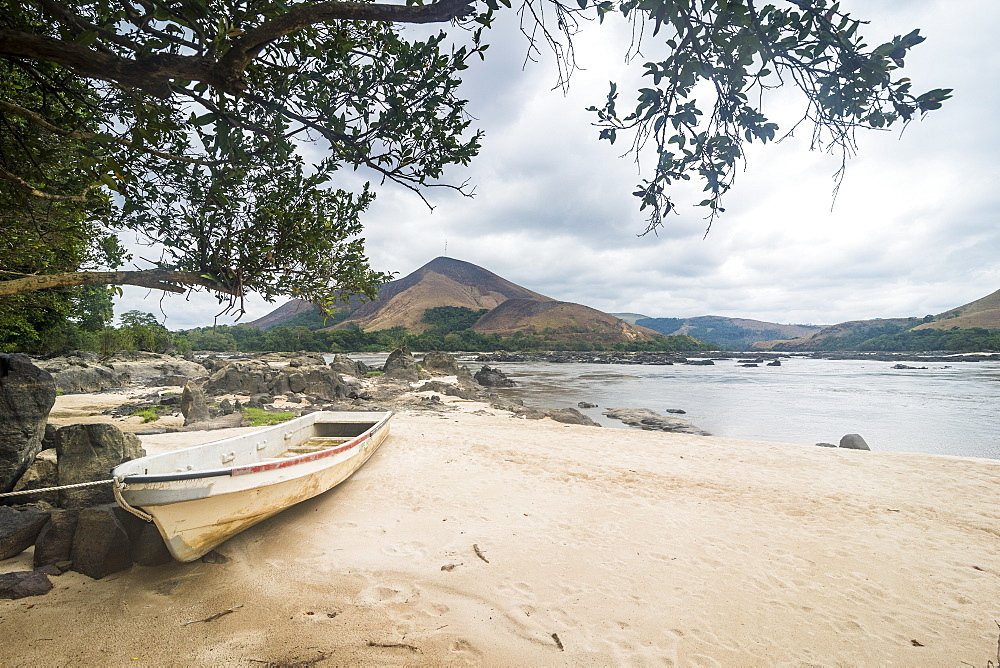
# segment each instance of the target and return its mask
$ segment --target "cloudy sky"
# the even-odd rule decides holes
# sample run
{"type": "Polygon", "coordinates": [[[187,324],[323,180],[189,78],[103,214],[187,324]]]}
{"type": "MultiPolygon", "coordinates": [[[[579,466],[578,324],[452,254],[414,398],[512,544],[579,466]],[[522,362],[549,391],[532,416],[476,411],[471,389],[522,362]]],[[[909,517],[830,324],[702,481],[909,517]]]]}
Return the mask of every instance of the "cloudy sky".
{"type": "MultiPolygon", "coordinates": [[[[431,191],[432,212],[408,191],[384,187],[365,220],[367,245],[373,267],[403,276],[442,254],[472,262],[539,293],[611,312],[638,312],[652,317],[737,316],[786,323],[828,324],[853,319],[926,315],[943,311],[1000,289],[1000,128],[1000,57],[993,36],[1000,33],[1000,5],[986,0],[851,0],[841,6],[871,23],[865,32],[873,46],[918,27],[928,40],[911,51],[905,71],[918,93],[938,87],[955,89],[954,98],[902,133],[863,133],[835,203],[832,194],[839,158],[810,150],[806,130],[778,145],[754,148],[725,203],[727,211],[706,236],[699,189],[677,192],[678,211],[657,236],[637,236],[645,227],[632,192],[641,177],[632,158],[621,158],[622,146],[599,141],[586,106],[601,103],[612,79],[625,94],[636,72],[623,61],[629,34],[624,23],[587,26],[577,41],[578,71],[567,96],[555,89],[555,68],[548,60],[523,66],[526,44],[512,19],[492,31],[487,60],[465,71],[464,95],[486,135],[483,150],[471,168],[449,173],[451,182],[471,181],[477,195],[472,199],[431,191]]],[[[170,329],[210,325],[219,309],[213,297],[162,295],[127,287],[117,312],[134,308],[159,314],[170,329]]],[[[801,100],[784,93],[765,103],[765,111],[787,129],[801,112],[801,100]]],[[[277,306],[252,299],[245,322],[277,306]]]]}

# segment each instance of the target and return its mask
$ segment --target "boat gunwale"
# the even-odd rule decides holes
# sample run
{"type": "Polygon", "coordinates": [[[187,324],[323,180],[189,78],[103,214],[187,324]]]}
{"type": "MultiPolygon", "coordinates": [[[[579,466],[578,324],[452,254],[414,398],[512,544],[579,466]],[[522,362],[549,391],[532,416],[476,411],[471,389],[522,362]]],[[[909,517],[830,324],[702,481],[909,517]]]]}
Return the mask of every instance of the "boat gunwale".
{"type": "MultiPolygon", "coordinates": [[[[136,474],[123,476],[121,481],[127,485],[177,481],[228,476],[232,477],[264,472],[311,462],[355,448],[368,439],[387,423],[393,415],[393,411],[372,411],[376,414],[383,414],[382,418],[362,433],[355,437],[351,441],[316,452],[303,454],[274,461],[246,464],[235,467],[163,474],[136,474]]],[[[336,424],[338,420],[326,420],[314,419],[313,424],[336,424]]],[[[276,425],[272,430],[280,432],[282,425],[276,425]]],[[[218,443],[230,439],[223,439],[212,443],[218,443]]],[[[325,413],[336,413],[332,411],[321,411],[325,413]]],[[[203,444],[196,447],[210,444],[203,444]]]]}

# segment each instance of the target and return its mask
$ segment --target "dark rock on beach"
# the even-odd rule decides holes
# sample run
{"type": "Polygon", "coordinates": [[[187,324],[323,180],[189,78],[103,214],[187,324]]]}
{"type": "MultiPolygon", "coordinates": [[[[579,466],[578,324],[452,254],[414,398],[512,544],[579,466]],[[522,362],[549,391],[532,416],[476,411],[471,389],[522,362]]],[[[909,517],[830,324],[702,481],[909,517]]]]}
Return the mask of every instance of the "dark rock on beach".
{"type": "MultiPolygon", "coordinates": [[[[111,469],[125,461],[145,456],[140,440],[133,434],[125,434],[116,425],[105,423],[70,425],[59,429],[55,438],[59,465],[59,486],[110,479],[111,469]]],[[[114,501],[111,484],[59,491],[60,506],[64,508],[80,508],[114,501]]]]}
{"type": "Polygon", "coordinates": [[[78,511],[68,510],[56,510],[51,513],[48,521],[42,529],[37,538],[35,544],[33,563],[36,568],[46,565],[54,565],[71,561],[73,541],[76,529],[78,517],[78,511]]]}
{"type": "Polygon", "coordinates": [[[56,387],[51,374],[33,364],[27,356],[20,354],[0,354],[0,492],[9,492],[31,463],[42,448],[42,441],[45,434],[47,417],[55,401],[56,387]]]}
{"type": "Polygon", "coordinates": [[[100,579],[110,574],[130,568],[132,564],[130,541],[126,529],[114,510],[117,506],[107,506],[87,508],[80,511],[72,549],[72,570],[96,579],[100,579]]]}
{"type": "Polygon", "coordinates": [[[24,506],[16,508],[7,506],[0,506],[0,560],[16,556],[34,544],[38,535],[49,520],[49,513],[45,512],[34,506],[24,506]]]}
{"type": "Polygon", "coordinates": [[[586,409],[599,407],[597,406],[599,405],[583,401],[577,403],[578,408],[586,409]]]}
{"type": "Polygon", "coordinates": [[[46,574],[36,571],[18,571],[0,575],[0,599],[17,599],[45,594],[54,587],[46,574]]]}
{"type": "MultiPolygon", "coordinates": [[[[15,485],[12,491],[17,492],[53,487],[58,485],[58,473],[56,451],[53,447],[41,451],[15,485]]],[[[16,497],[20,503],[34,503],[41,502],[51,505],[58,505],[58,492],[46,492],[32,495],[23,495],[16,497]]]]}

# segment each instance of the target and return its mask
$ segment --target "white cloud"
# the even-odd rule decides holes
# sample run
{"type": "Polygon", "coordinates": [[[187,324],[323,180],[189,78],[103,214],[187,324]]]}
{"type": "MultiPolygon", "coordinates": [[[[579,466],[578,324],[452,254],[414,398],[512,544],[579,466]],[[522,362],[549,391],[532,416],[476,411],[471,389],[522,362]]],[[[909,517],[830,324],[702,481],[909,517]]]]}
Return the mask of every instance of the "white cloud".
{"type": "MultiPolygon", "coordinates": [[[[471,200],[439,189],[428,194],[436,209],[431,213],[413,194],[385,187],[366,219],[366,237],[374,267],[404,275],[447,250],[450,256],[473,262],[540,293],[606,310],[638,312],[653,316],[731,315],[783,322],[829,323],[852,319],[937,313],[1000,289],[1000,228],[997,224],[1000,130],[993,117],[1000,99],[1000,59],[991,36],[1000,32],[1000,6],[980,0],[955,3],[933,0],[855,2],[842,4],[872,22],[868,27],[871,45],[918,27],[928,39],[909,55],[906,70],[918,89],[954,87],[956,97],[903,133],[860,133],[860,155],[851,161],[835,207],[830,211],[837,157],[808,150],[807,131],[781,144],[754,149],[707,240],[701,210],[687,205],[701,198],[696,189],[679,192],[679,212],[659,235],[635,236],[645,227],[631,192],[638,179],[632,159],[617,159],[625,147],[598,141],[585,106],[603,101],[609,80],[631,77],[621,60],[628,33],[620,26],[588,26],[577,47],[581,66],[568,96],[550,90],[556,76],[550,63],[530,64],[522,71],[525,44],[508,17],[502,30],[494,31],[486,61],[464,72],[471,111],[487,133],[482,153],[471,168],[447,175],[454,183],[469,178],[478,193],[471,200]]],[[[209,324],[219,309],[212,297],[164,298],[170,328],[209,324]]],[[[156,312],[158,295],[130,288],[118,311],[138,308],[156,312]]],[[[784,93],[767,108],[786,126],[798,109],[784,93]]],[[[248,318],[259,316],[274,307],[251,301],[248,318]]],[[[629,85],[622,83],[620,105],[630,103],[629,85]]]]}

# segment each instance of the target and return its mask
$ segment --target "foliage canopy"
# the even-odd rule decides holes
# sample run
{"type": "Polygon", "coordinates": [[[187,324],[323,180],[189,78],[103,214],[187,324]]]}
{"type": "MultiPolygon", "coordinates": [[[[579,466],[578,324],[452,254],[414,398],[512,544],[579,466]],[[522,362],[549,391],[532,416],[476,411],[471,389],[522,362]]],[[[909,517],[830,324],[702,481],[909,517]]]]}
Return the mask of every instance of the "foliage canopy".
{"type": "MultiPolygon", "coordinates": [[[[421,193],[434,186],[465,190],[445,180],[446,167],[467,164],[479,151],[480,141],[459,95],[459,74],[474,56],[484,57],[483,32],[511,0],[408,0],[406,6],[369,2],[261,0],[0,0],[0,121],[7,139],[0,141],[0,205],[19,220],[3,223],[23,230],[30,216],[46,231],[76,224],[73,235],[48,237],[49,249],[87,248],[77,259],[2,268],[0,296],[75,285],[134,284],[178,292],[194,286],[218,292],[232,308],[246,292],[306,298],[326,307],[350,292],[371,295],[388,276],[370,270],[361,239],[361,216],[375,195],[368,185],[351,192],[337,176],[342,169],[358,170],[421,193]],[[127,229],[163,251],[152,270],[93,271],[96,263],[116,270],[126,259],[119,247],[100,241],[127,229]],[[452,22],[468,30],[456,41],[441,32],[426,38],[405,39],[399,25],[452,22]],[[15,196],[35,202],[20,208],[9,204],[15,196]]],[[[709,220],[719,213],[748,143],[775,141],[781,130],[763,112],[764,98],[773,87],[792,85],[804,94],[803,121],[812,125],[814,144],[852,153],[857,128],[884,129],[938,107],[951,91],[942,88],[916,95],[909,79],[897,75],[909,50],[924,40],[916,29],[873,48],[864,43],[862,23],[828,0],[785,0],[759,6],[752,0],[525,0],[520,9],[525,35],[554,49],[564,84],[574,69],[572,38],[588,18],[622,17],[634,25],[633,59],[650,40],[668,55],[640,65],[648,83],[638,91],[635,105],[623,105],[614,83],[603,105],[591,107],[602,139],[614,142],[626,134],[636,152],[652,142],[655,163],[635,192],[647,217],[647,231],[655,231],[674,207],[669,187],[694,177],[703,181],[709,220]]]]}

